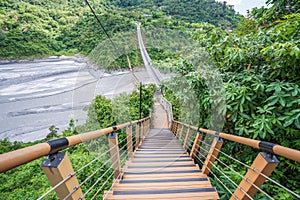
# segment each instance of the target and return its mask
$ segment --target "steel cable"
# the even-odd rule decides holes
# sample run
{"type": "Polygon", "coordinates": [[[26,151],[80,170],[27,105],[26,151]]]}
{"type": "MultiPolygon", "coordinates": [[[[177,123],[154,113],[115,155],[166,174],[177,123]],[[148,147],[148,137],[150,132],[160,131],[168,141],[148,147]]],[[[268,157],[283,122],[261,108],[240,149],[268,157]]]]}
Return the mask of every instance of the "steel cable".
{"type": "Polygon", "coordinates": [[[48,195],[60,186],[67,181],[72,177],[80,172],[90,165],[98,160],[103,156],[107,154],[108,152],[114,148],[116,147],[114,145],[113,147],[103,153],[97,157],[93,160],[88,163],[76,171],[71,174],[69,174],[66,178],[61,181],[56,185],[49,190],[47,192],[37,199],[37,200],[41,200],[42,199],[48,195]]]}
{"type": "MultiPolygon", "coordinates": [[[[101,186],[94,195],[91,199],[91,200],[94,199],[103,188],[107,183],[109,179],[110,181],[110,179],[116,170],[116,168],[112,173],[101,186]]],[[[99,181],[93,185],[93,187],[100,181],[96,180],[99,181]]],[[[125,151],[121,154],[123,154],[127,151],[125,151]]],[[[120,175],[119,173],[118,178],[120,175]]],[[[85,195],[87,194],[86,192],[85,195]]]]}
{"type": "MultiPolygon", "coordinates": [[[[108,169],[103,173],[105,174],[102,174],[102,176],[98,178],[96,182],[92,185],[86,193],[84,193],[83,197],[85,197],[88,192],[95,187],[95,186],[98,182],[102,180],[102,178],[106,175],[115,163],[119,161],[117,159],[116,161],[112,163],[108,169]]],[[[85,182],[96,174],[96,172],[95,172],[91,175],[80,184],[73,189],[73,191],[68,194],[64,199],[65,200],[67,199],[79,189],[85,182]]],[[[124,145],[120,150],[124,148],[126,146],[124,145]]],[[[117,152],[112,156],[114,156],[119,152],[117,152]]],[[[123,155],[126,151],[125,151],[121,154],[123,155]]],[[[114,145],[114,149],[116,146],[118,145],[114,145]]],[[[101,170],[99,169],[95,170],[97,171],[101,170]]],[[[123,140],[124,141],[126,138],[123,140]]],[[[109,159],[108,161],[110,161],[109,159]]],[[[104,164],[103,165],[104,167],[104,164]]]]}
{"type": "MultiPolygon", "coordinates": [[[[236,183],[230,178],[221,170],[212,162],[210,160],[206,160],[213,166],[214,166],[215,170],[216,169],[225,177],[237,188],[239,188],[248,198],[253,200],[253,199],[249,194],[245,192],[243,188],[242,188],[236,183]]],[[[204,155],[200,152],[197,150],[196,150],[198,154],[202,155],[204,158],[204,155]]],[[[207,169],[209,169],[208,166],[206,165],[205,164],[203,165],[207,167],[207,169]]]]}
{"type": "Polygon", "coordinates": [[[265,195],[270,199],[274,200],[274,198],[273,198],[259,187],[253,183],[250,179],[244,177],[244,176],[237,172],[232,168],[223,162],[218,158],[214,155],[205,149],[201,147],[200,148],[205,151],[210,155],[213,157],[224,166],[231,170],[233,172],[237,175],[241,177],[242,179],[246,181],[257,189],[265,195]]]}
{"type": "MultiPolygon", "coordinates": [[[[116,182],[118,179],[119,181],[119,179],[121,175],[121,172],[118,176],[113,182],[109,190],[108,191],[108,192],[111,191],[111,190],[116,182]]],[[[107,194],[102,198],[105,199],[107,195],[107,194]]]]}
{"type": "MultiPolygon", "coordinates": [[[[209,171],[218,181],[231,195],[235,197],[235,199],[238,199],[228,187],[218,178],[214,172],[212,172],[212,170],[208,168],[209,171]]],[[[200,161],[203,166],[206,166],[203,161],[202,162],[198,155],[194,153],[194,156],[200,161]]],[[[201,157],[205,158],[205,156],[204,156],[201,154],[200,153],[201,157]]]]}
{"type": "MultiPolygon", "coordinates": [[[[285,190],[296,197],[300,199],[300,195],[296,193],[288,188],[277,182],[268,176],[265,175],[255,168],[248,165],[227,154],[223,152],[218,149],[214,148],[216,150],[220,153],[227,157],[228,158],[240,164],[249,169],[250,169],[256,173],[257,173],[265,178],[279,187],[285,190]]],[[[208,144],[203,141],[202,142],[203,144],[207,146],[212,147],[212,145],[208,144]]]]}
{"type": "MultiPolygon", "coordinates": [[[[101,154],[91,161],[76,171],[71,174],[70,174],[65,178],[49,190],[37,199],[38,200],[40,200],[46,197],[47,196],[56,189],[67,181],[74,176],[92,164],[101,158],[108,153],[114,148],[117,146],[115,145],[109,149],[101,154]]],[[[109,160],[100,166],[100,168],[95,171],[97,171],[101,170],[104,166],[109,160]]],[[[124,141],[128,138],[126,138],[121,141],[122,142],[124,141]]],[[[128,146],[128,141],[127,144],[128,146]]]]}
{"type": "MultiPolygon", "coordinates": [[[[65,200],[67,199],[73,194],[88,180],[95,175],[97,171],[101,170],[100,168],[96,170],[93,174],[88,177],[80,184],[73,189],[64,199],[65,200]]],[[[118,162],[118,160],[117,160],[110,165],[110,166],[100,178],[89,188],[88,192],[103,178],[116,162],[118,162]]],[[[112,156],[114,156],[119,152],[117,152],[112,156]]],[[[114,148],[118,145],[114,145],[113,148],[114,148]]],[[[121,148],[123,149],[125,146],[125,145],[121,148]]],[[[123,152],[123,153],[124,154],[126,151],[123,152]]],[[[124,141],[126,139],[125,137],[124,141]]],[[[105,164],[101,165],[104,166],[104,165],[105,164]]],[[[85,194],[84,197],[86,194],[85,192],[85,194]]],[[[110,161],[109,159],[108,161],[110,161]]]]}
{"type": "MultiPolygon", "coordinates": [[[[100,178],[100,180],[98,178],[97,181],[84,193],[83,198],[88,194],[103,177],[103,174],[100,178]]],[[[106,169],[105,175],[112,167],[112,165],[113,165],[119,160],[116,160],[110,167],[107,171],[106,169]]],[[[125,151],[119,156],[121,157],[127,152],[125,151]]],[[[120,151],[124,149],[125,145],[123,147],[118,150],[120,151]]],[[[123,158],[122,162],[124,160],[123,158]]],[[[124,141],[126,138],[123,140],[124,141]]],[[[128,141],[127,144],[128,146],[128,141]]],[[[114,154],[115,155],[118,153],[114,154]]]]}

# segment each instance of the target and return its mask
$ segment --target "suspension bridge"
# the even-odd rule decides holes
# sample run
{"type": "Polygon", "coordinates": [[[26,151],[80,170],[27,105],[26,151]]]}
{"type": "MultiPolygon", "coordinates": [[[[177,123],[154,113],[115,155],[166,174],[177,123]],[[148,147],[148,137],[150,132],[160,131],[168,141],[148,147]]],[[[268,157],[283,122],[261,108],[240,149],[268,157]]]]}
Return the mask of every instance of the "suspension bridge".
{"type": "MultiPolygon", "coordinates": [[[[268,180],[268,185],[279,187],[298,199],[300,195],[269,177],[279,163],[277,156],[300,163],[300,151],[268,142],[255,140],[247,138],[197,127],[177,121],[173,119],[172,105],[161,95],[156,95],[155,100],[154,111],[150,117],[145,118],[94,131],[53,140],[0,155],[0,172],[4,172],[42,157],[46,156],[45,160],[41,163],[41,167],[52,186],[53,187],[38,199],[47,199],[54,191],[59,199],[88,199],[113,199],[220,199],[220,193],[212,183],[209,177],[213,177],[231,196],[231,199],[253,199],[257,192],[261,193],[268,199],[275,199],[260,187],[268,180]],[[107,150],[99,154],[91,161],[79,168],[74,170],[68,155],[63,150],[98,138],[105,138],[107,142],[107,150]],[[232,142],[259,150],[252,164],[246,164],[235,157],[222,151],[222,146],[232,142]],[[241,166],[247,171],[244,175],[238,172],[230,165],[232,161],[241,166]],[[237,176],[242,180],[236,183],[224,170],[230,171],[237,176]],[[80,174],[85,173],[87,168],[92,168],[91,172],[85,175],[86,179],[80,180],[76,177],[80,174]],[[90,188],[83,190],[82,186],[93,179],[93,183],[90,188]],[[93,167],[94,164],[101,161],[101,166],[93,167]],[[218,155],[222,155],[227,160],[219,159],[218,155]],[[126,136],[121,138],[117,136],[122,134],[126,136]],[[211,140],[205,140],[210,136],[211,140]],[[217,176],[216,171],[221,175],[217,176]]],[[[149,57],[142,42],[139,25],[138,32],[141,50],[145,64],[155,78],[155,83],[159,83],[160,79],[149,63],[149,57]]]]}

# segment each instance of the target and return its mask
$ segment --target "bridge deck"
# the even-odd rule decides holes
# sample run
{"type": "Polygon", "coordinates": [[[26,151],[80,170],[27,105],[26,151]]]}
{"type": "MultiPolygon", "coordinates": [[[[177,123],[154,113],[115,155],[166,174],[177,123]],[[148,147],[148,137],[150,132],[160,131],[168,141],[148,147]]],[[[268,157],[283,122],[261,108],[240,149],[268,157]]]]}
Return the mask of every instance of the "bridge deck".
{"type": "Polygon", "coordinates": [[[133,158],[127,164],[124,170],[123,178],[114,184],[113,189],[106,194],[106,199],[220,199],[216,191],[212,186],[206,175],[202,174],[200,169],[183,149],[170,130],[166,129],[151,129],[150,132],[143,142],[136,151],[133,158]]]}
{"type": "Polygon", "coordinates": [[[168,128],[169,126],[166,112],[161,105],[161,104],[156,102],[154,105],[154,109],[152,121],[152,127],[155,129],[168,128]]]}

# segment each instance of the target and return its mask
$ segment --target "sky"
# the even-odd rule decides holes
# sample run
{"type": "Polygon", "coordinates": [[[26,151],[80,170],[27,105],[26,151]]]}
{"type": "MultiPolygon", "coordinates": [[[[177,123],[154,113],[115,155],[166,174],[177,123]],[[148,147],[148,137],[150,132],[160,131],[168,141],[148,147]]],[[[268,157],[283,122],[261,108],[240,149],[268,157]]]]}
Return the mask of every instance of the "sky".
{"type": "MultiPolygon", "coordinates": [[[[246,15],[248,9],[250,10],[255,7],[261,8],[259,7],[265,6],[266,8],[265,0],[226,0],[228,5],[234,5],[234,9],[241,14],[246,15]]],[[[225,0],[216,0],[222,2],[225,0]]]]}

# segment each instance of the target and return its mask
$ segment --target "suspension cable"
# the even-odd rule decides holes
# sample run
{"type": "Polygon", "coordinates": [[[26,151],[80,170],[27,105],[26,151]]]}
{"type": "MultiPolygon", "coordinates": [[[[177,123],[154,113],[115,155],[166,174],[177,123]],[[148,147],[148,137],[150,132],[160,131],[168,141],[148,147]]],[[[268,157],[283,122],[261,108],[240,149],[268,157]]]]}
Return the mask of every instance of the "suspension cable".
{"type": "Polygon", "coordinates": [[[111,38],[104,27],[100,20],[96,14],[94,10],[91,6],[89,2],[87,1],[89,0],[85,0],[86,3],[90,9],[94,16],[97,21],[104,32],[105,34],[108,38],[112,44],[115,50],[118,51],[118,49],[115,44],[112,40],[111,38]]]}
{"type": "MultiPolygon", "coordinates": [[[[86,3],[90,9],[93,14],[93,15],[97,21],[107,37],[113,46],[113,47],[117,53],[119,50],[116,45],[111,38],[106,30],[104,26],[96,14],[94,10],[88,1],[89,0],[85,0],[86,3]]],[[[125,53],[127,61],[128,61],[128,65],[133,79],[135,79],[136,82],[138,82],[138,79],[133,72],[130,61],[130,59],[127,53],[125,53]]],[[[135,82],[133,80],[131,81],[135,82]]]]}

